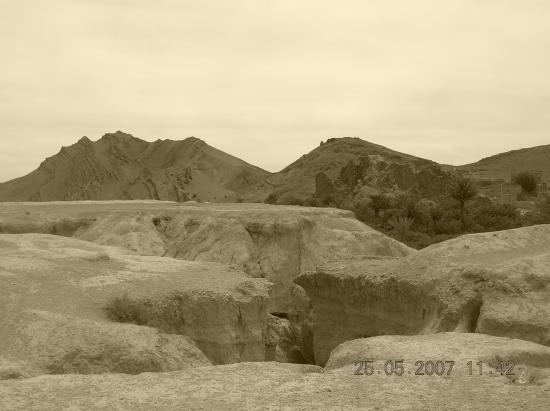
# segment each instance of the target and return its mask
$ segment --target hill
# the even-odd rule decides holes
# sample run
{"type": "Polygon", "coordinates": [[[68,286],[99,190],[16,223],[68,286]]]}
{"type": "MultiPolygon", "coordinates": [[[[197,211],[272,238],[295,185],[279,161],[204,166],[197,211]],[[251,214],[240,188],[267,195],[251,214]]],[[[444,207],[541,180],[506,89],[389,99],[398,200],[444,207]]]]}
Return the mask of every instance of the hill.
{"type": "Polygon", "coordinates": [[[430,197],[439,195],[445,190],[448,174],[435,162],[395,151],[382,146],[357,138],[345,137],[329,139],[313,150],[279,172],[269,176],[267,180],[272,192],[278,197],[293,197],[302,200],[312,196],[325,196],[332,190],[342,191],[347,195],[351,195],[366,192],[370,193],[388,189],[416,189],[423,195],[430,197]]]}
{"type": "Polygon", "coordinates": [[[125,199],[148,199],[182,201],[193,199],[208,201],[234,200],[243,192],[249,190],[250,186],[264,179],[270,173],[210,146],[200,139],[192,137],[180,141],[164,140],[148,142],[122,132],[108,133],[94,143],[85,136],[69,147],[63,147],[59,153],[46,159],[36,170],[25,176],[0,184],[0,201],[104,200],[125,199]]]}
{"type": "Polygon", "coordinates": [[[457,169],[465,172],[476,178],[501,178],[509,182],[511,173],[525,171],[533,171],[540,175],[541,179],[550,183],[550,145],[542,145],[529,148],[514,150],[484,158],[477,162],[457,167],[457,169]]]}
{"type": "Polygon", "coordinates": [[[314,201],[309,205],[331,205],[340,207],[344,203],[325,200],[336,197],[347,204],[380,192],[414,191],[421,198],[439,199],[447,192],[450,180],[455,172],[462,172],[476,179],[503,179],[509,182],[512,173],[527,170],[537,172],[543,181],[550,181],[550,145],[516,150],[485,158],[475,163],[458,166],[448,166],[400,152],[354,137],[330,138],[277,173],[270,173],[217,149],[194,137],[178,141],[169,140],[145,141],[122,132],[107,133],[95,142],[85,137],[69,147],[63,147],[59,153],[46,159],[36,170],[25,176],[0,184],[0,201],[110,200],[150,199],[178,201],[194,200],[218,202],[262,202],[271,196],[270,202],[286,204],[300,204],[306,201],[314,201]]]}

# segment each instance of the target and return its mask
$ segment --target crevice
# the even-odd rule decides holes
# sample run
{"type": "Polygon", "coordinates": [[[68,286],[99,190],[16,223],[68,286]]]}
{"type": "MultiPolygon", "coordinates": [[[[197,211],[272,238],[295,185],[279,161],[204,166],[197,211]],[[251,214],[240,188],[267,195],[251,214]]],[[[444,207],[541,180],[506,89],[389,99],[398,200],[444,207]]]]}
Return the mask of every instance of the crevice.
{"type": "Polygon", "coordinates": [[[466,325],[467,332],[471,333],[475,333],[477,329],[479,319],[482,305],[482,301],[478,300],[477,300],[473,302],[468,314],[468,321],[466,325]]]}

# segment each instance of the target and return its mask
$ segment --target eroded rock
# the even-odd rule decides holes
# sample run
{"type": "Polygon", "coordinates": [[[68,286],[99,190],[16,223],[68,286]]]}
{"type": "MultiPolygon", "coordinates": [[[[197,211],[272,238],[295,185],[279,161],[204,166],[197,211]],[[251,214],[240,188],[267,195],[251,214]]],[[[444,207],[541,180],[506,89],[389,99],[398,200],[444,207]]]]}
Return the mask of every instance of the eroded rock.
{"type": "Polygon", "coordinates": [[[303,313],[308,310],[309,300],[293,281],[297,276],[315,268],[319,264],[335,259],[348,259],[362,254],[393,256],[403,256],[415,251],[408,247],[372,229],[354,218],[352,212],[342,210],[256,204],[180,204],[165,202],[115,202],[27,203],[0,203],[0,226],[4,232],[33,232],[50,233],[54,224],[78,227],[74,232],[74,237],[104,245],[123,247],[137,254],[165,256],[186,260],[207,261],[236,265],[253,277],[264,277],[273,284],[269,305],[270,312],[303,313]]]}
{"type": "Polygon", "coordinates": [[[21,362],[30,366],[31,374],[67,372],[121,372],[166,371],[201,365],[263,360],[266,356],[263,337],[266,327],[266,311],[269,286],[266,280],[250,278],[237,269],[213,263],[183,261],[167,258],[127,255],[123,249],[102,246],[75,239],[43,234],[0,235],[0,300],[2,315],[0,319],[0,356],[13,363],[21,362]],[[140,325],[114,323],[107,318],[107,313],[111,317],[121,316],[140,325]],[[150,309],[137,312],[126,301],[138,301],[150,309]],[[118,299],[124,302],[108,313],[104,308],[118,299]]]}
{"type": "Polygon", "coordinates": [[[466,403],[477,409],[544,409],[550,401],[550,381],[541,379],[534,384],[518,384],[501,375],[469,375],[457,372],[448,377],[411,375],[395,376],[377,375],[373,376],[355,375],[352,368],[344,367],[323,372],[320,367],[271,362],[267,363],[243,363],[199,368],[166,373],[144,373],[136,376],[120,374],[107,375],[44,376],[18,381],[0,381],[0,409],[29,410],[39,403],[41,409],[56,410],[70,407],[89,410],[104,409],[137,410],[161,410],[248,409],[261,410],[284,409],[316,410],[327,409],[462,409],[466,403]]]}
{"type": "Polygon", "coordinates": [[[329,370],[341,368],[357,369],[356,361],[365,360],[373,361],[373,367],[385,373],[384,366],[386,361],[402,360],[405,374],[411,371],[417,375],[426,375],[425,365],[416,364],[417,360],[423,362],[432,361],[428,375],[437,375],[432,364],[441,361],[445,362],[438,370],[442,375],[465,374],[470,372],[479,374],[479,366],[468,368],[469,361],[476,365],[478,361],[483,361],[481,372],[490,375],[505,375],[513,382],[535,384],[546,380],[550,375],[550,347],[540,345],[532,342],[504,337],[498,337],[475,333],[463,333],[446,332],[442,333],[408,336],[379,336],[348,341],[337,346],[331,353],[325,369],[329,370]],[[522,375],[531,378],[522,382],[517,380],[522,375]],[[451,370],[449,361],[454,363],[451,370]],[[504,369],[500,364],[504,362],[504,369]]]}
{"type": "Polygon", "coordinates": [[[313,339],[315,358],[318,364],[325,364],[332,349],[344,341],[380,335],[402,335],[423,334],[444,331],[475,332],[518,338],[550,346],[550,251],[547,246],[547,240],[550,236],[550,225],[543,225],[499,232],[465,236],[432,246],[403,258],[383,258],[377,257],[330,263],[298,278],[296,282],[303,287],[312,299],[315,315],[313,339]]]}

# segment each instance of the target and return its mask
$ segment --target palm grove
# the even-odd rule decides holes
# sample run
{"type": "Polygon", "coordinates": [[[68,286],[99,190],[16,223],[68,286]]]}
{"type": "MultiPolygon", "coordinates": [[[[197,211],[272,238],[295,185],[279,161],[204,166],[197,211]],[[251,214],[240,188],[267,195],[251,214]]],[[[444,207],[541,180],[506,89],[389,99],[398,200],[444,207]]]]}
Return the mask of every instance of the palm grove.
{"type": "MultiPolygon", "coordinates": [[[[536,199],[536,180],[532,174],[525,172],[520,174],[513,180],[523,188],[519,199],[533,200],[531,210],[519,210],[515,204],[505,204],[494,201],[480,194],[472,180],[463,176],[454,177],[450,182],[447,192],[437,199],[427,198],[417,191],[413,190],[397,192],[383,191],[361,199],[347,197],[341,194],[324,197],[314,196],[303,201],[293,197],[283,196],[279,198],[273,193],[265,201],[269,203],[305,205],[310,206],[329,206],[352,210],[358,219],[375,228],[415,248],[421,248],[466,233],[488,232],[550,222],[550,198],[536,199]]],[[[323,179],[318,179],[318,184],[327,184],[323,179]]]]}

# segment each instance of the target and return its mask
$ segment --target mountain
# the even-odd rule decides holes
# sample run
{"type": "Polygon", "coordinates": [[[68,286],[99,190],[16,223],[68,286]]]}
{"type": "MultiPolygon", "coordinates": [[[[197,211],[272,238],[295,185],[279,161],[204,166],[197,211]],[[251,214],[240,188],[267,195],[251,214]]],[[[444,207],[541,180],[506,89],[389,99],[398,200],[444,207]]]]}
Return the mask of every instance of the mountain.
{"type": "Polygon", "coordinates": [[[93,142],[85,136],[69,147],[63,147],[59,153],[46,159],[36,170],[25,176],[0,184],[0,201],[104,200],[123,199],[153,199],[183,201],[190,199],[206,201],[234,201],[244,192],[250,192],[252,186],[265,179],[270,173],[214,148],[197,138],[191,137],[180,141],[164,140],[148,142],[122,132],[107,133],[100,139],[93,142]]]}
{"type": "Polygon", "coordinates": [[[426,196],[431,197],[441,194],[445,189],[449,175],[435,162],[395,151],[379,145],[355,137],[330,138],[313,150],[279,172],[268,177],[264,189],[270,188],[277,197],[296,198],[302,200],[312,196],[323,196],[323,185],[328,190],[340,190],[350,194],[354,191],[366,191],[371,193],[387,189],[415,189],[426,196]]]}
{"type": "Polygon", "coordinates": [[[501,178],[509,182],[512,173],[524,171],[529,171],[536,172],[543,181],[550,182],[550,145],[542,145],[529,148],[514,150],[484,158],[477,162],[457,167],[455,168],[469,174],[475,178],[483,178],[490,179],[501,178]]]}
{"type": "MultiPolygon", "coordinates": [[[[122,132],[107,133],[95,142],[85,137],[69,147],[63,147],[59,153],[46,159],[39,168],[25,176],[0,184],[0,201],[106,200],[121,199],[153,199],[179,201],[192,200],[219,202],[233,201],[264,201],[268,196],[280,203],[299,203],[312,198],[317,205],[322,199],[333,198],[352,200],[382,191],[398,191],[413,190],[423,197],[435,199],[446,193],[452,176],[458,171],[474,178],[502,178],[509,182],[511,173],[524,170],[535,171],[546,181],[550,181],[550,145],[516,150],[485,158],[476,163],[459,166],[447,166],[400,152],[354,137],[331,138],[277,173],[270,173],[210,146],[200,139],[193,137],[178,141],[169,140],[145,141],[122,132]]],[[[320,204],[339,204],[332,201],[321,201],[320,204]]]]}

